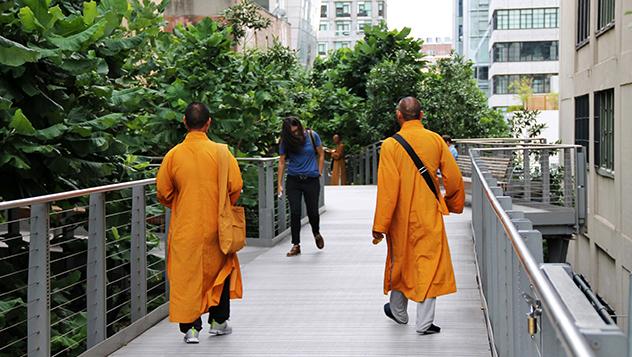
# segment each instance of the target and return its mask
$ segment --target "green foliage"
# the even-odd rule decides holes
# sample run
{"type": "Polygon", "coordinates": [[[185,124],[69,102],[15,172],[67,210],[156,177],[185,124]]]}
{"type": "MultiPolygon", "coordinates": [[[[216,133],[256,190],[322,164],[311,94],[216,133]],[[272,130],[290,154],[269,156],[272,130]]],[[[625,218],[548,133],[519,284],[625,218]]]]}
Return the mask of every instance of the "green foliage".
{"type": "Polygon", "coordinates": [[[447,134],[454,138],[502,137],[507,135],[507,125],[501,114],[495,110],[488,108],[487,99],[477,86],[473,74],[472,63],[464,61],[461,56],[454,54],[449,58],[439,60],[436,65],[431,67],[428,76],[420,83],[418,98],[420,99],[425,116],[424,122],[429,129],[441,134],[447,134]]]}
{"type": "Polygon", "coordinates": [[[532,85],[533,81],[532,78],[524,77],[519,80],[513,82],[509,84],[509,89],[511,93],[516,93],[520,100],[522,104],[523,108],[526,108],[529,100],[533,94],[533,89],[532,85]]]}
{"type": "Polygon", "coordinates": [[[540,136],[542,132],[546,127],[546,124],[542,123],[538,123],[537,117],[539,116],[540,112],[539,110],[531,110],[526,109],[519,111],[514,111],[509,119],[509,125],[512,137],[517,138],[536,138],[540,136]]]}
{"type": "Polygon", "coordinates": [[[226,9],[223,13],[225,19],[232,29],[235,40],[238,41],[246,36],[246,29],[251,29],[256,32],[269,27],[271,24],[271,20],[261,15],[261,8],[250,0],[242,0],[241,2],[226,9]]]}

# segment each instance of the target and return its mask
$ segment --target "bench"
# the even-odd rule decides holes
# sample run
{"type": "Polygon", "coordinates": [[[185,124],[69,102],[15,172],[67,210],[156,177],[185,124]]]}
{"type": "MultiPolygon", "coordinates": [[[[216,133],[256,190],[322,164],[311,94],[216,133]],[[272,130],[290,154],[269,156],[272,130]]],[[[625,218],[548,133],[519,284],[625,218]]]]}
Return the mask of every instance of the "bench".
{"type": "MultiPolygon", "coordinates": [[[[509,168],[511,161],[511,157],[493,157],[481,157],[481,160],[484,164],[487,170],[491,173],[492,177],[496,178],[500,186],[503,187],[507,184],[508,179],[507,179],[509,168]]],[[[456,160],[463,177],[466,178],[471,178],[472,174],[472,165],[470,155],[460,155],[456,160]]]]}

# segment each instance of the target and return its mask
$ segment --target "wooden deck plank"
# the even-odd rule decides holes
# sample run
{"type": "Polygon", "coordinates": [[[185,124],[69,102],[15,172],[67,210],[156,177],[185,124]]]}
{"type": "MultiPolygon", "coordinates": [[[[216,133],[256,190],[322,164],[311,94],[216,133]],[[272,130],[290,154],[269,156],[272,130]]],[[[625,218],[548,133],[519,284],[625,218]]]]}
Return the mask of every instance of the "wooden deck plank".
{"type": "Polygon", "coordinates": [[[244,300],[231,303],[233,335],[211,338],[202,330],[200,345],[185,345],[177,325],[163,321],[117,352],[113,356],[164,356],[183,355],[264,356],[490,356],[488,337],[477,283],[469,221],[471,212],[446,218],[458,289],[456,294],[438,298],[435,322],[443,328],[442,333],[429,336],[419,336],[414,329],[414,304],[409,304],[411,320],[408,325],[397,325],[383,315],[382,307],[387,298],[381,293],[386,245],[372,246],[370,235],[376,188],[367,185],[341,188],[327,187],[327,211],[321,218],[322,232],[326,241],[325,249],[319,252],[315,247],[307,226],[303,231],[302,255],[294,258],[284,257],[290,245],[287,240],[277,246],[249,254],[251,259],[243,264],[244,282],[244,300]]]}

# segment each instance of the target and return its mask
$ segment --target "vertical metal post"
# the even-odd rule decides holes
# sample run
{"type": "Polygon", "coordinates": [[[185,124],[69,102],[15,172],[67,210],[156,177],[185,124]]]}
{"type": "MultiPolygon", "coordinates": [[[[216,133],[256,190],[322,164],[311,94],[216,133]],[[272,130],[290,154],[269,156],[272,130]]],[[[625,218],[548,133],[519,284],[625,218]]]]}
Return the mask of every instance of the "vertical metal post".
{"type": "Polygon", "coordinates": [[[146,240],[146,213],[145,186],[137,186],[132,188],[132,211],[131,234],[131,260],[130,264],[131,268],[130,276],[131,288],[131,318],[132,322],[136,321],[146,315],[147,311],[147,263],[146,240]]]}
{"type": "Polygon", "coordinates": [[[169,302],[170,289],[168,272],[167,265],[167,261],[169,253],[169,231],[171,215],[171,209],[166,207],[165,216],[165,232],[163,237],[164,241],[165,257],[165,300],[169,302]]]}
{"type": "Polygon", "coordinates": [[[40,356],[45,357],[50,356],[50,285],[49,278],[50,274],[49,255],[49,207],[48,203],[31,205],[30,227],[29,258],[28,263],[27,314],[28,357],[40,356]]]}
{"type": "Polygon", "coordinates": [[[318,207],[320,208],[324,206],[325,204],[325,177],[323,176],[321,176],[319,180],[320,182],[319,200],[319,204],[318,207]]]}
{"type": "Polygon", "coordinates": [[[628,357],[632,357],[632,320],[631,316],[632,312],[632,274],[630,274],[629,277],[629,281],[628,310],[627,314],[628,316],[627,332],[628,346],[628,357]]]}
{"type": "Polygon", "coordinates": [[[275,205],[274,203],[275,199],[274,194],[275,190],[274,189],[275,185],[274,180],[274,166],[271,161],[266,161],[264,165],[265,167],[265,174],[266,196],[265,194],[266,202],[266,208],[269,212],[269,221],[268,232],[270,239],[274,238],[275,234],[275,229],[276,225],[275,218],[275,205]]]}
{"type": "Polygon", "coordinates": [[[523,159],[524,191],[524,197],[525,201],[531,201],[531,184],[530,161],[530,154],[529,150],[525,148],[523,152],[523,159]]]}
{"type": "MultiPolygon", "coordinates": [[[[282,196],[277,198],[277,209],[279,213],[279,231],[281,232],[287,229],[288,228],[288,224],[286,206],[286,200],[284,196],[282,196]]],[[[282,180],[283,183],[286,180],[282,180]]]]}
{"type": "Polygon", "coordinates": [[[90,195],[89,208],[89,233],[87,257],[87,345],[89,349],[107,338],[106,329],[106,240],[105,229],[106,225],[105,212],[105,193],[94,193],[90,195]]]}
{"type": "Polygon", "coordinates": [[[564,163],[563,167],[564,169],[564,207],[573,207],[573,197],[572,173],[571,154],[570,149],[563,149],[564,163]]]}
{"type": "Polygon", "coordinates": [[[542,202],[548,204],[550,201],[550,193],[551,195],[550,186],[550,178],[549,155],[549,151],[550,150],[546,149],[541,151],[540,160],[542,180],[542,202]]]}
{"type": "Polygon", "coordinates": [[[577,221],[578,225],[583,225],[585,222],[587,213],[586,190],[587,181],[586,164],[586,160],[585,153],[582,147],[579,147],[576,152],[575,179],[576,177],[576,203],[577,221]]]}
{"type": "Polygon", "coordinates": [[[371,152],[369,148],[365,148],[364,151],[364,157],[365,163],[364,161],[365,167],[365,173],[364,184],[366,185],[370,185],[371,183],[371,178],[370,180],[371,172],[371,152]]]}
{"type": "Polygon", "coordinates": [[[377,144],[373,144],[375,145],[372,145],[372,183],[373,185],[377,185],[378,162],[378,148],[377,144]]]}

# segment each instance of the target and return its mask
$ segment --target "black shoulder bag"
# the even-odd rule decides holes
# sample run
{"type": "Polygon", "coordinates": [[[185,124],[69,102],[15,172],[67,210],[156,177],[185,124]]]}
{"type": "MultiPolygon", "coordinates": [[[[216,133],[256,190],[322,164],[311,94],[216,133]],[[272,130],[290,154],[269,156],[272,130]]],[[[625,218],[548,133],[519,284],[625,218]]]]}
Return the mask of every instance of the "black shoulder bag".
{"type": "Polygon", "coordinates": [[[422,161],[415,152],[407,141],[399,134],[395,134],[393,137],[407,152],[417,168],[419,173],[420,173],[433,193],[437,199],[439,199],[437,191],[432,178],[430,174],[422,161]]]}

